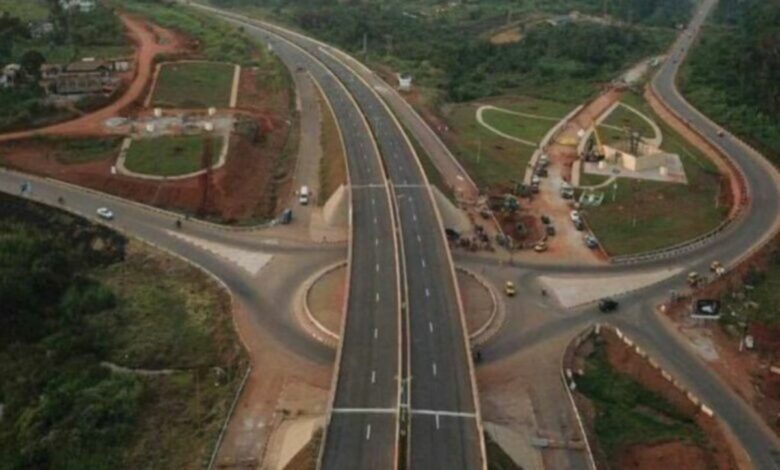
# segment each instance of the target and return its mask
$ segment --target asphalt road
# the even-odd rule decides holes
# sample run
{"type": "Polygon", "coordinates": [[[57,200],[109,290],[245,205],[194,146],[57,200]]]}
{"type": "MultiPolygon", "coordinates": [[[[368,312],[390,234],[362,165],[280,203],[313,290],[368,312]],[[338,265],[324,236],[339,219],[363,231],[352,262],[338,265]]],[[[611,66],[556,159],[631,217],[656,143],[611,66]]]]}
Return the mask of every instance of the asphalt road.
{"type": "MultiPolygon", "coordinates": [[[[398,124],[377,94],[351,69],[335,59],[318,43],[305,37],[263,24],[261,29],[270,30],[298,46],[327,67],[339,79],[356,101],[370,126],[379,148],[395,199],[402,250],[408,322],[408,367],[406,403],[411,417],[408,447],[408,468],[481,468],[485,465],[476,400],[471,371],[472,366],[451,262],[441,226],[427,182],[412,147],[398,124]]],[[[365,367],[378,367],[367,359],[373,355],[360,348],[371,348],[370,343],[358,340],[365,330],[358,328],[354,338],[347,334],[342,342],[341,364],[332,419],[325,440],[323,468],[368,468],[360,464],[363,457],[374,453],[366,449],[369,439],[353,440],[348,444],[337,441],[363,435],[364,423],[357,418],[362,414],[355,408],[375,408],[370,406],[353,406],[355,402],[374,403],[376,390],[359,384],[358,376],[365,376],[365,367]],[[328,456],[336,455],[351,467],[330,466],[337,462],[328,456]],[[348,403],[339,401],[340,396],[352,397],[348,403]],[[344,371],[346,365],[361,372],[344,371]],[[348,413],[338,413],[344,407],[353,410],[348,413]],[[345,373],[355,378],[344,380],[345,373]],[[343,391],[344,386],[355,390],[343,391]]],[[[353,129],[339,110],[335,109],[346,139],[357,138],[362,129],[353,129]]],[[[336,108],[340,100],[325,82],[329,77],[312,73],[336,108]]],[[[283,45],[276,40],[273,47],[287,63],[300,63],[302,58],[286,60],[282,54],[283,45]]],[[[242,17],[241,22],[252,31],[258,29],[255,22],[242,17]]],[[[361,413],[372,418],[386,412],[379,408],[361,413]]],[[[355,222],[355,236],[366,228],[355,222]]],[[[354,313],[350,305],[347,323],[354,313]]],[[[367,272],[353,268],[353,274],[367,272]]],[[[274,41],[270,34],[261,39],[274,41]]],[[[370,435],[366,422],[365,436],[370,435]]],[[[310,62],[306,68],[317,68],[310,62]]],[[[234,20],[241,17],[229,14],[234,20]]]]}

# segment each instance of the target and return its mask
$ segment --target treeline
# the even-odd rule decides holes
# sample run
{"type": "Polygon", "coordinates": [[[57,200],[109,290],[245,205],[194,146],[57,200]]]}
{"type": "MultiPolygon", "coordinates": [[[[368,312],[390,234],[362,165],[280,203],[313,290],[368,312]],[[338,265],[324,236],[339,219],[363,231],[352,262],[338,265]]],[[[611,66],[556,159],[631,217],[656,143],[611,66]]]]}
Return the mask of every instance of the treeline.
{"type": "Polygon", "coordinates": [[[140,404],[142,384],[134,377],[112,375],[97,363],[104,341],[89,324],[89,318],[98,312],[112,308],[116,301],[112,292],[87,274],[88,270],[120,261],[124,255],[125,239],[109,230],[63,214],[58,216],[38,205],[21,203],[9,196],[0,193],[0,353],[0,401],[3,405],[2,425],[0,429],[0,460],[2,468],[46,468],[68,464],[73,468],[118,468],[120,456],[114,451],[128,435],[140,404]]]}
{"type": "MultiPolygon", "coordinates": [[[[399,6],[416,2],[311,2],[307,0],[269,1],[259,0],[253,3],[275,8],[274,12],[315,36],[365,58],[362,53],[365,38],[369,61],[389,65],[396,71],[413,73],[418,83],[442,90],[449,101],[463,101],[508,92],[526,93],[538,96],[560,98],[561,90],[576,102],[594,92],[593,83],[611,80],[634,61],[660,51],[672,34],[621,26],[609,26],[585,22],[571,22],[555,27],[542,23],[528,29],[521,43],[494,45],[481,36],[480,25],[494,27],[496,23],[488,16],[467,14],[430,17],[412,14],[399,6]]],[[[211,0],[216,5],[229,6],[251,3],[245,0],[211,0]]],[[[511,2],[485,2],[489,5],[511,5],[511,2]]]]}
{"type": "Polygon", "coordinates": [[[713,18],[713,23],[705,28],[700,43],[694,48],[683,76],[682,87],[687,97],[706,114],[758,146],[780,164],[780,52],[780,3],[757,0],[721,0],[713,18]]]}

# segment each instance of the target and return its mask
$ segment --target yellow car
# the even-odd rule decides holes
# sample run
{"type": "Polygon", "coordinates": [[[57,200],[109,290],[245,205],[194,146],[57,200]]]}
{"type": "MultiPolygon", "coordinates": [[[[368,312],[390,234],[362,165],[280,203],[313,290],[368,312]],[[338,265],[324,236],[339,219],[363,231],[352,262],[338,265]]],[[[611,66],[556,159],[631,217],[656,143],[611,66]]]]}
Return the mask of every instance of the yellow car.
{"type": "Polygon", "coordinates": [[[509,281],[506,281],[505,286],[505,294],[509,297],[514,297],[516,293],[516,288],[513,282],[509,281]]]}

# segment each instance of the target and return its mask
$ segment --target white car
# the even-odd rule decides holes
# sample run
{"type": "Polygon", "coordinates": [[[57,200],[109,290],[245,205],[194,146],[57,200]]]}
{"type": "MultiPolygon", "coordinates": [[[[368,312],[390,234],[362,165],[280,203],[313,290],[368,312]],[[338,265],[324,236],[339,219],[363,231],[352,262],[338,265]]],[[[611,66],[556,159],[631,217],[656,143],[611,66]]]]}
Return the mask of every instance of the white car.
{"type": "Polygon", "coordinates": [[[105,220],[113,220],[114,216],[114,213],[109,209],[105,207],[99,207],[96,212],[99,217],[105,220]]]}
{"type": "Polygon", "coordinates": [[[581,220],[581,216],[578,210],[572,210],[570,213],[570,217],[573,223],[574,221],[575,223],[581,220]]]}

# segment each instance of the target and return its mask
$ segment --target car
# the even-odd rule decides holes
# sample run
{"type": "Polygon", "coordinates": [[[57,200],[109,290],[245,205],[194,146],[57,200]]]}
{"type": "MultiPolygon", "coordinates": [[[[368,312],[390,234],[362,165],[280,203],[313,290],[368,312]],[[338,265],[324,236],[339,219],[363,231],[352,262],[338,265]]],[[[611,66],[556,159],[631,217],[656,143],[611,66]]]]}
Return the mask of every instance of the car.
{"type": "Polygon", "coordinates": [[[580,212],[576,210],[572,210],[570,213],[570,217],[573,223],[574,222],[581,221],[581,216],[580,212]]]}
{"type": "Polygon", "coordinates": [[[504,290],[505,294],[509,297],[514,297],[516,294],[516,288],[513,282],[511,281],[506,281],[504,288],[504,290]]]}
{"type": "Polygon", "coordinates": [[[554,226],[552,225],[547,225],[545,229],[545,232],[547,236],[554,236],[556,235],[556,231],[554,226]]]}
{"type": "Polygon", "coordinates": [[[599,300],[598,306],[599,310],[603,313],[607,313],[612,312],[618,309],[619,303],[615,300],[611,298],[607,297],[599,300]]]}
{"type": "Polygon", "coordinates": [[[534,194],[536,194],[540,192],[539,185],[538,183],[532,183],[531,188],[531,192],[534,194]]]}
{"type": "Polygon", "coordinates": [[[302,186],[299,192],[298,199],[299,197],[299,203],[302,205],[308,205],[310,197],[310,191],[308,187],[308,186],[303,185],[305,186],[302,186]]]}
{"type": "Polygon", "coordinates": [[[724,137],[725,136],[725,132],[721,129],[717,131],[717,135],[720,137],[724,137]]]}
{"type": "Polygon", "coordinates": [[[543,224],[548,225],[551,223],[551,219],[546,215],[541,215],[540,218],[543,224]]]}
{"type": "Polygon", "coordinates": [[[101,207],[96,210],[97,215],[102,219],[107,220],[113,220],[114,218],[114,213],[109,209],[105,207],[101,207]]]}
{"type": "Polygon", "coordinates": [[[539,242],[534,245],[533,250],[538,253],[541,253],[547,251],[547,245],[546,243],[542,241],[543,242],[539,242]]]}
{"type": "Polygon", "coordinates": [[[538,175],[534,175],[531,180],[531,183],[532,185],[536,184],[536,185],[540,184],[541,180],[539,176],[538,175]]]}
{"type": "Polygon", "coordinates": [[[578,231],[583,231],[585,228],[584,222],[582,220],[578,220],[574,222],[575,229],[578,231]]]}
{"type": "Polygon", "coordinates": [[[548,171],[547,169],[543,167],[539,167],[536,172],[536,175],[539,177],[547,177],[548,175],[548,171]]]}
{"type": "Polygon", "coordinates": [[[694,287],[698,286],[699,284],[702,280],[700,275],[695,271],[690,271],[687,277],[687,282],[689,286],[694,287]]]}
{"type": "Polygon", "coordinates": [[[717,276],[721,276],[725,273],[725,269],[719,261],[716,260],[711,263],[710,267],[710,271],[714,273],[717,276]]]}
{"type": "Polygon", "coordinates": [[[571,187],[562,187],[560,191],[560,194],[563,199],[573,199],[574,197],[574,189],[571,187]]]}
{"type": "Polygon", "coordinates": [[[283,212],[280,219],[280,223],[285,225],[291,223],[293,217],[293,213],[291,209],[290,208],[286,208],[283,212]]]}
{"type": "Polygon", "coordinates": [[[589,234],[584,237],[584,241],[586,246],[591,249],[595,249],[599,247],[598,241],[595,236],[589,234]]]}

